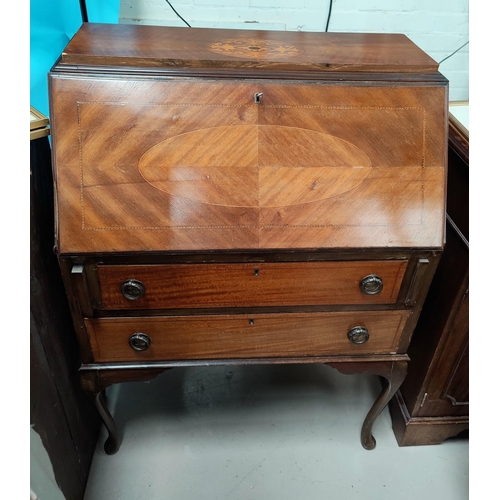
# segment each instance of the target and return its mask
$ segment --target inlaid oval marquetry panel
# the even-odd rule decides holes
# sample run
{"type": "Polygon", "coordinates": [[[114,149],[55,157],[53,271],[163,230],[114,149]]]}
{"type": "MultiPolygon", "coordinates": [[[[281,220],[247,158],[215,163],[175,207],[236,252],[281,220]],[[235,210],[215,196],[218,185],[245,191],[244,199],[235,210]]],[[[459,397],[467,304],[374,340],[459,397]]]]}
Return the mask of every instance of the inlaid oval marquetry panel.
{"type": "Polygon", "coordinates": [[[207,47],[210,52],[237,57],[257,59],[269,57],[284,56],[294,56],[298,55],[302,52],[295,46],[277,41],[257,39],[229,39],[213,43],[207,47]]]}
{"type": "Polygon", "coordinates": [[[226,126],[197,130],[172,137],[155,145],[144,154],[139,162],[139,170],[144,179],[154,187],[171,195],[215,205],[239,207],[281,207],[313,202],[333,197],[355,188],[367,177],[371,169],[371,162],[367,155],[352,143],[328,134],[306,129],[281,126],[243,125],[239,126],[226,126]]]}

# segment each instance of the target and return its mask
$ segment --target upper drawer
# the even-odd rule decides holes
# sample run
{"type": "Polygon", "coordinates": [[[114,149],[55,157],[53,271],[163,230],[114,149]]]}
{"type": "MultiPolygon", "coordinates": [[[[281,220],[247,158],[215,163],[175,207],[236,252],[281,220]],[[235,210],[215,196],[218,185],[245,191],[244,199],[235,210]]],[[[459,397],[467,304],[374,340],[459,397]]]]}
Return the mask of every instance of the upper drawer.
{"type": "Polygon", "coordinates": [[[408,260],[389,261],[363,261],[225,264],[138,265],[98,265],[103,309],[155,309],[283,306],[396,303],[408,260]]]}

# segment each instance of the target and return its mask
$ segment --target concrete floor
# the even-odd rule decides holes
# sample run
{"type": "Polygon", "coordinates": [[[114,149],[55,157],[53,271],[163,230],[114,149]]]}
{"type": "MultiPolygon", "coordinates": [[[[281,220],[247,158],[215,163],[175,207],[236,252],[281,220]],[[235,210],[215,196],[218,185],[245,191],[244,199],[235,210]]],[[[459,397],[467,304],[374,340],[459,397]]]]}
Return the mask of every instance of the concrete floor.
{"type": "Polygon", "coordinates": [[[169,370],[150,382],[119,384],[107,389],[109,404],[124,439],[117,455],[107,456],[103,451],[104,431],[97,447],[84,500],[167,500],[282,499],[347,500],[360,498],[387,500],[465,500],[469,498],[469,448],[467,439],[451,439],[438,446],[398,447],[392,428],[388,408],[379,416],[372,429],[378,444],[374,451],[366,451],[360,446],[359,433],[362,421],[380,389],[378,377],[366,375],[343,375],[324,365],[297,365],[181,368],[169,370]]]}

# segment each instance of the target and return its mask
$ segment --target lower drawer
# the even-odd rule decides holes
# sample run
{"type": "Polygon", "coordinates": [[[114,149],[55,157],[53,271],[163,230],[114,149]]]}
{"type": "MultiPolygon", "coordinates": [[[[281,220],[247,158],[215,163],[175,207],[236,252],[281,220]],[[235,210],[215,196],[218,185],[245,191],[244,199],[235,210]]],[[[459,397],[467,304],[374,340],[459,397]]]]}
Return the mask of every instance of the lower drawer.
{"type": "MultiPolygon", "coordinates": [[[[345,355],[396,353],[408,311],[377,311],[368,312],[302,313],[249,315],[245,314],[218,316],[214,315],[158,317],[112,318],[86,319],[86,325],[94,355],[95,362],[208,359],[252,358],[271,357],[345,355]],[[368,331],[368,339],[362,343],[354,343],[347,335],[354,327],[362,327],[368,331]]],[[[358,329],[357,342],[365,340],[365,331],[358,329]]]]}

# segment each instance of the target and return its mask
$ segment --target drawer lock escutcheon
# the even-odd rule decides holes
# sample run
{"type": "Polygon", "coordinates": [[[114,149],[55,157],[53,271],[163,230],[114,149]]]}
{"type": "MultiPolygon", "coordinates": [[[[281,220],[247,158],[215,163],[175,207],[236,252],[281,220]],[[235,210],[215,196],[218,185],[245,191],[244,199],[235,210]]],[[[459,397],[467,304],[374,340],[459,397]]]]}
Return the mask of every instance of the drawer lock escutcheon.
{"type": "Polygon", "coordinates": [[[124,282],[121,286],[121,292],[126,299],[133,301],[137,300],[143,297],[145,290],[145,285],[141,281],[133,279],[129,279],[124,282]]]}
{"type": "Polygon", "coordinates": [[[370,274],[362,279],[359,286],[362,292],[367,295],[375,295],[381,292],[383,288],[383,283],[382,279],[378,276],[374,274],[370,274]]]}
{"type": "Polygon", "coordinates": [[[368,331],[365,327],[359,326],[355,326],[357,327],[354,327],[350,330],[349,331],[347,335],[350,341],[355,344],[362,344],[368,341],[369,337],[369,335],[368,331]]]}
{"type": "Polygon", "coordinates": [[[129,339],[129,345],[136,351],[144,351],[148,349],[151,343],[151,340],[149,336],[143,333],[134,333],[129,339]]]}

